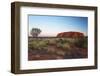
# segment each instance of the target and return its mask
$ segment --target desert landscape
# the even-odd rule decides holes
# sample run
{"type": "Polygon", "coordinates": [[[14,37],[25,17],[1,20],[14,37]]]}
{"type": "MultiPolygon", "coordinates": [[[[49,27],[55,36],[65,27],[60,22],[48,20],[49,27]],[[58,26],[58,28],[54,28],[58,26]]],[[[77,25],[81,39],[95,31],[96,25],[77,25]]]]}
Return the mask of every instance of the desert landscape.
{"type": "Polygon", "coordinates": [[[63,16],[47,15],[29,15],[28,19],[29,22],[28,27],[29,25],[28,34],[28,59],[29,61],[36,60],[48,60],[65,59],[72,59],[87,58],[88,56],[88,17],[69,16],[63,16]]]}
{"type": "Polygon", "coordinates": [[[88,43],[87,41],[88,37],[84,36],[84,34],[79,32],[63,32],[61,33],[57,33],[59,34],[55,37],[29,37],[28,46],[28,60],[46,60],[61,59],[70,59],[83,58],[87,58],[88,56],[88,46],[87,48],[88,43]]]}

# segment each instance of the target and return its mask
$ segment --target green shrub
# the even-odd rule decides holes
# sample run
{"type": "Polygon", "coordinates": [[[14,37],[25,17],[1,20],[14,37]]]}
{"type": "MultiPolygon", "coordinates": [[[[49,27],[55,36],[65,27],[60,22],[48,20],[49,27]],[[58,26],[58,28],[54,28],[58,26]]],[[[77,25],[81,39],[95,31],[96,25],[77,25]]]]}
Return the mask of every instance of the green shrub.
{"type": "Polygon", "coordinates": [[[35,41],[31,41],[33,42],[29,42],[28,47],[32,49],[36,49],[38,47],[38,43],[35,41]]]}
{"type": "Polygon", "coordinates": [[[62,48],[66,50],[70,49],[70,47],[71,49],[70,44],[66,43],[62,45],[62,48]]]}
{"type": "Polygon", "coordinates": [[[56,45],[57,41],[56,43],[56,39],[52,39],[48,41],[48,44],[52,45],[56,45]]]}
{"type": "Polygon", "coordinates": [[[46,49],[47,45],[48,47],[48,41],[46,40],[36,40],[29,42],[28,47],[34,50],[35,49],[39,50],[43,50],[46,49]]]}
{"type": "Polygon", "coordinates": [[[82,48],[87,48],[87,38],[77,38],[74,43],[75,46],[82,48]]]}
{"type": "Polygon", "coordinates": [[[38,43],[39,47],[43,47],[47,46],[47,42],[45,41],[41,41],[38,43]]]}

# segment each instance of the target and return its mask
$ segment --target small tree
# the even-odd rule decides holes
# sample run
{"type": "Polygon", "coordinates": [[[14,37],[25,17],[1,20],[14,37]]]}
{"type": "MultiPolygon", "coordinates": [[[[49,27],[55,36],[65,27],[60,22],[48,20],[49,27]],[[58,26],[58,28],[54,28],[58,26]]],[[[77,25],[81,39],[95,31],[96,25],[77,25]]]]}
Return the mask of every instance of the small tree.
{"type": "Polygon", "coordinates": [[[30,32],[33,37],[37,37],[41,32],[41,30],[37,28],[32,28],[31,32],[30,32]]]}

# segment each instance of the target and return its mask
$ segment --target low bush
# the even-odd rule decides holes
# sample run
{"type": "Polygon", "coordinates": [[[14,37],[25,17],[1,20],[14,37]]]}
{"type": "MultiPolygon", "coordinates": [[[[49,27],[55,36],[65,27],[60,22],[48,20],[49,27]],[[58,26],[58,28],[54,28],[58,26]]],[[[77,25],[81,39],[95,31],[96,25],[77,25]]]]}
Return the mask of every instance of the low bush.
{"type": "Polygon", "coordinates": [[[77,38],[73,44],[77,47],[82,48],[87,48],[87,42],[88,44],[87,39],[88,38],[77,38]]]}

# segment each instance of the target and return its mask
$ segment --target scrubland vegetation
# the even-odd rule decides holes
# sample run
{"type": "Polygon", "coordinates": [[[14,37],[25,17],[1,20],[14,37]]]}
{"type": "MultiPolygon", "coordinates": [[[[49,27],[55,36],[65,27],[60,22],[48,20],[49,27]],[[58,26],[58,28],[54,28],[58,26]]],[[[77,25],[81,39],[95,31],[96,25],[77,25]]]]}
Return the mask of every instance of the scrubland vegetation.
{"type": "Polygon", "coordinates": [[[88,53],[88,44],[87,39],[86,37],[80,38],[44,38],[38,37],[36,38],[29,38],[28,45],[28,60],[44,60],[59,59],[69,59],[82,58],[86,58],[88,53]]]}

